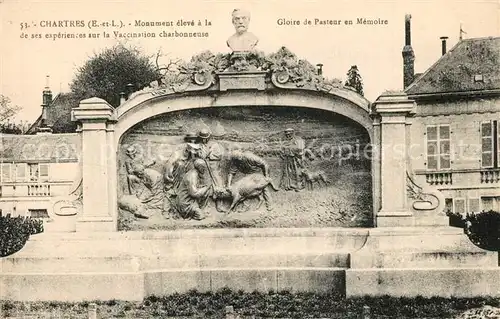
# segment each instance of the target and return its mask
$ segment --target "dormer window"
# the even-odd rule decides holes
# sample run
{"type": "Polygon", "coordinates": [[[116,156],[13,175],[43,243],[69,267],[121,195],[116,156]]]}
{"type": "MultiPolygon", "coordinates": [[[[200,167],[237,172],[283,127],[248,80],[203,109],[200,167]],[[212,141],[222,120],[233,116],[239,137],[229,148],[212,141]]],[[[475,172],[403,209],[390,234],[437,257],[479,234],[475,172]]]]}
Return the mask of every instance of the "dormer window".
{"type": "Polygon", "coordinates": [[[474,82],[484,82],[484,79],[482,74],[478,74],[474,75],[474,82]]]}

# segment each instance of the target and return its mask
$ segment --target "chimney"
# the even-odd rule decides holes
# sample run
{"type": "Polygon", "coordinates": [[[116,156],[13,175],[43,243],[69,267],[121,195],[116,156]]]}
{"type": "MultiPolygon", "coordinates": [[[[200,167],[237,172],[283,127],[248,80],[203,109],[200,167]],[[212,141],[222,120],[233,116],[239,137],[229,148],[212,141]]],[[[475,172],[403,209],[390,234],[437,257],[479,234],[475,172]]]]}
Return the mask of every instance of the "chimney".
{"type": "Polygon", "coordinates": [[[445,55],[447,51],[447,41],[448,37],[447,36],[443,36],[441,37],[440,37],[442,44],[442,55],[445,55]]]}
{"type": "Polygon", "coordinates": [[[50,78],[48,74],[46,77],[46,84],[43,93],[42,100],[43,102],[42,107],[47,107],[51,104],[52,100],[52,93],[50,89],[49,84],[50,78]]]}
{"type": "Polygon", "coordinates": [[[121,92],[120,95],[120,104],[121,106],[124,102],[125,103],[127,95],[125,92],[121,92]]]}
{"type": "Polygon", "coordinates": [[[413,82],[414,78],[414,63],[415,57],[414,52],[411,45],[411,15],[406,13],[405,18],[405,45],[402,51],[403,61],[403,67],[404,89],[405,89],[413,82]]]}
{"type": "Polygon", "coordinates": [[[316,63],[317,69],[317,74],[318,76],[322,76],[322,71],[323,65],[322,63],[318,63],[317,65],[316,63]]]}
{"type": "Polygon", "coordinates": [[[126,85],[127,96],[127,100],[129,98],[132,93],[133,93],[135,88],[134,84],[130,83],[126,85]]]}
{"type": "Polygon", "coordinates": [[[51,133],[52,131],[50,127],[48,126],[47,121],[47,117],[48,107],[51,105],[52,101],[52,93],[50,89],[50,83],[49,85],[50,78],[48,74],[46,77],[46,82],[45,87],[42,94],[42,113],[40,126],[38,129],[37,134],[42,133],[51,133]]]}

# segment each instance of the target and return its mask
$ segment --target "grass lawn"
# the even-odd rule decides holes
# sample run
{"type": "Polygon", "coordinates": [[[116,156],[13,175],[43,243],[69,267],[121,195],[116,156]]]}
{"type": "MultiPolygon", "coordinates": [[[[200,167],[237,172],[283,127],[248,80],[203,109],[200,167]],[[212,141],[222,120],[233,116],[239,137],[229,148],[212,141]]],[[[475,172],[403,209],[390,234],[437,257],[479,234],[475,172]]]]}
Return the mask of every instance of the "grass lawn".
{"type": "MultiPolygon", "coordinates": [[[[437,318],[453,318],[460,317],[466,310],[488,306],[498,307],[500,303],[499,299],[489,298],[475,298],[471,299],[453,298],[403,298],[381,297],[345,298],[331,294],[297,293],[286,292],[252,293],[222,289],[216,292],[201,293],[196,291],[162,297],[151,296],[140,302],[115,301],[97,302],[97,318],[225,318],[226,306],[232,306],[238,318],[327,318],[358,319],[363,312],[364,305],[370,307],[371,319],[378,318],[396,318],[400,319],[413,318],[426,319],[437,318]]],[[[90,302],[69,303],[55,302],[36,302],[26,303],[3,301],[3,317],[22,318],[88,318],[88,310],[90,302]]],[[[482,315],[475,318],[487,318],[482,315]]]]}

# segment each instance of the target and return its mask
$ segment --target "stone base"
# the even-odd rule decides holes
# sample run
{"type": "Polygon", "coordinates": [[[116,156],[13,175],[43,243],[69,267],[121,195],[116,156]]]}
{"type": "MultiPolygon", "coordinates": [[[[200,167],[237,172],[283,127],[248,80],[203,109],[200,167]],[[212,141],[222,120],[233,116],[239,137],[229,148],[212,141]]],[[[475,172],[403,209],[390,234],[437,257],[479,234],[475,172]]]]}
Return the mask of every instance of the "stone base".
{"type": "Polygon", "coordinates": [[[346,297],[358,297],[367,295],[374,296],[381,296],[388,295],[398,297],[462,297],[466,298],[475,297],[500,297],[500,286],[497,284],[500,279],[500,267],[488,268],[482,268],[484,266],[472,268],[398,268],[380,269],[348,269],[346,272],[346,297]]]}
{"type": "Polygon", "coordinates": [[[483,251],[471,244],[461,230],[449,227],[419,228],[402,228],[352,229],[223,229],[131,232],[47,233],[32,236],[21,251],[0,261],[0,299],[24,301],[45,300],[71,301],[116,299],[139,300],[149,295],[159,295],[188,292],[191,288],[200,291],[215,291],[224,287],[247,291],[294,291],[327,292],[350,296],[373,295],[414,296],[469,296],[500,295],[500,289],[494,285],[500,274],[496,253],[483,251]]]}
{"type": "Polygon", "coordinates": [[[377,227],[417,227],[424,226],[428,227],[433,226],[447,226],[449,222],[449,218],[444,214],[432,214],[421,212],[417,212],[413,214],[405,212],[405,213],[392,215],[388,212],[387,215],[379,214],[377,215],[376,222],[377,227]]]}
{"type": "Polygon", "coordinates": [[[84,218],[78,218],[76,225],[76,232],[112,232],[117,230],[116,221],[111,217],[86,217],[84,218]]]}
{"type": "Polygon", "coordinates": [[[500,288],[495,283],[500,277],[500,271],[497,253],[483,250],[473,245],[461,229],[449,227],[426,227],[402,228],[382,228],[372,229],[363,248],[351,254],[351,267],[346,272],[346,295],[351,297],[369,295],[376,296],[389,295],[399,297],[431,296],[448,297],[454,296],[459,297],[494,296],[500,295],[500,288]]]}

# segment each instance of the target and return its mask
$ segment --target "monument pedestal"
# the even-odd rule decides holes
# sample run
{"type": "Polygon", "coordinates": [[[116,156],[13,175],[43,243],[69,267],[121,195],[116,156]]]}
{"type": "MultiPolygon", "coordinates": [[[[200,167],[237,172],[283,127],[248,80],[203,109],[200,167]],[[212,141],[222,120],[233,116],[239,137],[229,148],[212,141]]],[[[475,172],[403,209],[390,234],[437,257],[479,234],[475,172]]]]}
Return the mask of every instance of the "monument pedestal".
{"type": "Polygon", "coordinates": [[[81,135],[82,141],[81,160],[83,196],[83,210],[77,220],[76,231],[116,231],[116,213],[112,212],[115,206],[113,199],[113,195],[110,190],[116,190],[113,186],[115,174],[111,168],[114,167],[116,158],[112,149],[112,145],[113,134],[112,123],[114,116],[113,108],[104,100],[97,98],[92,98],[81,101],[78,108],[73,109],[72,114],[72,120],[81,122],[81,135]]]}
{"type": "Polygon", "coordinates": [[[346,296],[350,297],[367,295],[376,296],[389,295],[399,297],[414,297],[418,296],[429,297],[457,297],[500,296],[500,288],[496,283],[500,276],[500,269],[498,265],[498,254],[480,249],[471,243],[462,229],[449,227],[383,227],[370,230],[366,244],[359,250],[351,254],[350,268],[346,270],[346,296]]]}

